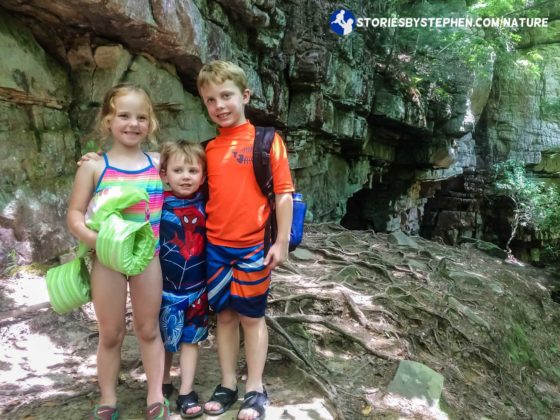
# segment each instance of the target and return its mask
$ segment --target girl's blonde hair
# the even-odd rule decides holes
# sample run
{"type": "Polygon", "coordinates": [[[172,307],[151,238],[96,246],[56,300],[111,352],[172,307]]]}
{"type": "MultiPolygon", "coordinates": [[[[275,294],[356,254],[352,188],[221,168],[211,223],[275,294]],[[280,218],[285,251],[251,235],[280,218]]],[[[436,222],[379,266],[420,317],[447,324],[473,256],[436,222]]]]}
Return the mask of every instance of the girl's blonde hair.
{"type": "Polygon", "coordinates": [[[160,172],[166,172],[168,163],[171,156],[181,156],[187,164],[193,165],[200,162],[203,172],[206,173],[206,156],[203,147],[198,143],[185,140],[180,140],[173,142],[166,142],[161,146],[160,155],[160,172]]]}
{"type": "Polygon", "coordinates": [[[144,98],[148,107],[149,115],[148,114],[149,125],[148,138],[151,143],[155,143],[154,134],[160,126],[155,115],[152,101],[148,93],[142,88],[136,85],[125,83],[122,84],[119,84],[109,89],[105,95],[98,117],[98,131],[103,141],[109,138],[111,134],[109,128],[109,120],[115,116],[115,99],[119,97],[132,93],[138,94],[144,98]]]}
{"type": "Polygon", "coordinates": [[[247,78],[246,74],[242,68],[232,62],[216,60],[217,61],[212,61],[204,65],[201,69],[197,77],[197,87],[199,90],[210,83],[221,84],[230,79],[243,93],[248,87],[247,78]]]}

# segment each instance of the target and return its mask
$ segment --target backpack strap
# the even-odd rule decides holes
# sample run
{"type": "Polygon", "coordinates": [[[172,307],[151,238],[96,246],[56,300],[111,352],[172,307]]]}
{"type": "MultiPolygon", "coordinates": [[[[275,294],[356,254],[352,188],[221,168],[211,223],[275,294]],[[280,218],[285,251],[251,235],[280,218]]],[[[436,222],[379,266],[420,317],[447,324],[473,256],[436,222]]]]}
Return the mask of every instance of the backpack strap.
{"type": "Polygon", "coordinates": [[[275,201],[275,197],[273,189],[273,181],[271,163],[270,157],[272,145],[275,135],[275,129],[272,127],[261,127],[257,126],[255,129],[255,136],[253,148],[253,167],[256,180],[263,194],[268,199],[270,210],[269,220],[266,224],[264,241],[265,255],[267,254],[271,244],[275,241],[276,232],[275,201]]]}
{"type": "Polygon", "coordinates": [[[207,147],[210,142],[216,138],[214,137],[212,138],[211,138],[207,140],[200,142],[200,144],[203,148],[205,151],[207,147]]]}
{"type": "Polygon", "coordinates": [[[274,198],[272,173],[270,156],[272,144],[274,139],[275,131],[274,127],[255,127],[255,137],[253,149],[253,167],[256,180],[263,194],[270,200],[274,198]]]}

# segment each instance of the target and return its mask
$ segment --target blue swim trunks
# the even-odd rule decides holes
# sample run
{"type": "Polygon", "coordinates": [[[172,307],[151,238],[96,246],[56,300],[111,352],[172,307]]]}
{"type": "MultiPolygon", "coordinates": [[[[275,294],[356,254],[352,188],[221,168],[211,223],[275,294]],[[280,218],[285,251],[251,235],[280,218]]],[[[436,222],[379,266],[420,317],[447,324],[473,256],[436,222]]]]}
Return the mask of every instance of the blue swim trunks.
{"type": "Polygon", "coordinates": [[[261,317],[265,315],[267,300],[270,284],[270,269],[264,265],[264,243],[252,247],[244,248],[236,248],[214,245],[207,242],[207,287],[209,304],[215,312],[219,312],[229,307],[242,315],[255,318],[261,317]]]}
{"type": "Polygon", "coordinates": [[[179,351],[181,343],[194,344],[207,338],[208,334],[208,301],[206,289],[203,289],[189,293],[177,294],[173,292],[163,291],[162,302],[159,319],[161,332],[164,345],[166,351],[173,352],[179,351]]]}

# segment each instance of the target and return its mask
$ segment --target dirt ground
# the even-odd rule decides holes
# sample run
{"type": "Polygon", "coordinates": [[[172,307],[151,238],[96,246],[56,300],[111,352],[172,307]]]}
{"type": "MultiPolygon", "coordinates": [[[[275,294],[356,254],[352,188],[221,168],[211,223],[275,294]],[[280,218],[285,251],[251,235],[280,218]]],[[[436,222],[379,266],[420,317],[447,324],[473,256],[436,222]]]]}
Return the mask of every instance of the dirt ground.
{"type": "MultiPolygon", "coordinates": [[[[557,280],[544,271],[531,267],[507,264],[468,245],[452,248],[415,237],[411,240],[365,231],[348,231],[334,224],[309,225],[303,244],[273,276],[267,321],[270,333],[270,349],[264,379],[273,403],[266,419],[451,419],[553,419],[560,410],[560,342],[559,337],[560,305],[551,300],[549,286],[557,280]],[[419,361],[444,376],[444,388],[439,405],[431,406],[386,392],[401,359],[419,361]]],[[[0,417],[14,419],[84,419],[97,400],[95,365],[97,328],[91,304],[61,317],[50,309],[44,284],[44,269],[11,267],[0,281],[0,417]]],[[[123,419],[140,419],[144,417],[145,380],[131,323],[122,352],[122,367],[118,385],[119,403],[123,419]]],[[[202,348],[195,388],[206,401],[220,378],[213,333],[202,348]]],[[[213,419],[235,419],[239,404],[227,413],[213,419]]],[[[243,384],[244,360],[239,360],[239,384],[243,384]]],[[[173,382],[177,387],[180,373],[175,368],[173,382]]]]}

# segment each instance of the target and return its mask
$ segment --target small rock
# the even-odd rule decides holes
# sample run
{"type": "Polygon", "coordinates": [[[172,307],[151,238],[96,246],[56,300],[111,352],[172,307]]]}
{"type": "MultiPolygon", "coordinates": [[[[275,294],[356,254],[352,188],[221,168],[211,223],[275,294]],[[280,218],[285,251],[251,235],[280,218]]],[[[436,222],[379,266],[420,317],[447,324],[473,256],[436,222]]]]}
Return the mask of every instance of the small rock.
{"type": "Polygon", "coordinates": [[[430,368],[418,362],[404,360],[399,363],[399,366],[394,378],[389,385],[388,391],[394,393],[410,398],[418,399],[426,401],[429,406],[437,406],[442,392],[444,379],[442,375],[436,372],[430,368]]]}
{"type": "Polygon", "coordinates": [[[290,253],[290,257],[292,257],[298,260],[304,261],[317,259],[316,258],[316,257],[313,253],[308,250],[302,248],[298,248],[290,253]]]}
{"type": "Polygon", "coordinates": [[[398,244],[400,246],[404,246],[409,247],[415,249],[419,249],[419,246],[416,241],[415,241],[410,237],[401,231],[394,231],[396,232],[392,232],[389,236],[389,240],[390,242],[398,244]]]}

